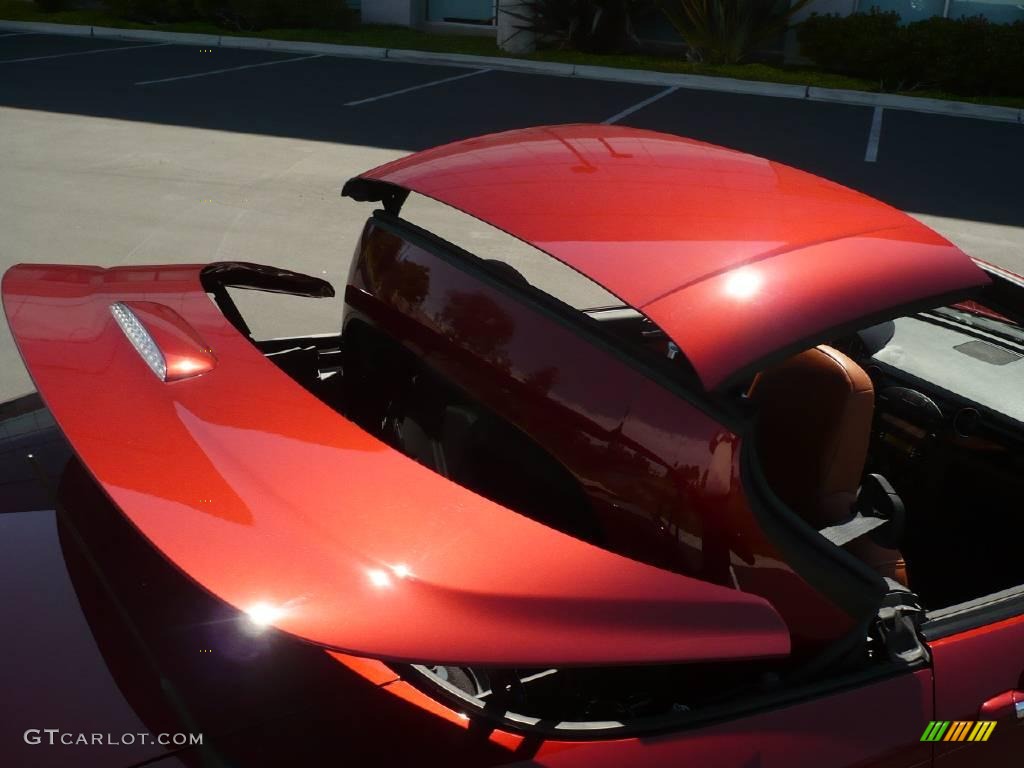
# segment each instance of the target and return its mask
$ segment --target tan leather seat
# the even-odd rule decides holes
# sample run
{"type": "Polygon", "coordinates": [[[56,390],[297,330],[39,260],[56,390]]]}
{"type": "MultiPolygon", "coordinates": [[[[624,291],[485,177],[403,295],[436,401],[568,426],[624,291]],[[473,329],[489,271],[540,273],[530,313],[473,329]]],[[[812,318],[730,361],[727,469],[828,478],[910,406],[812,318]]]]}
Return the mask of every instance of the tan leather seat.
{"type": "MultiPolygon", "coordinates": [[[[798,354],[758,374],[749,392],[758,409],[758,453],[767,481],[779,498],[817,529],[843,522],[850,517],[863,474],[869,445],[874,405],[874,390],[870,378],[856,362],[833,348],[822,345],[798,354]]],[[[906,584],[905,564],[899,551],[879,546],[866,536],[847,544],[846,549],[886,576],[906,584]]]]}

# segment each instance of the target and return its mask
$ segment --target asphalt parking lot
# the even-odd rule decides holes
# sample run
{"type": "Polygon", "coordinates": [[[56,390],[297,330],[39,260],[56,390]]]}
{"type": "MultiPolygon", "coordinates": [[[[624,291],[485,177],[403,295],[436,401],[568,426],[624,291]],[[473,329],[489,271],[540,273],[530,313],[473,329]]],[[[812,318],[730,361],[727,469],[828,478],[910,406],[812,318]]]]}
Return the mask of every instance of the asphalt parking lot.
{"type": "MultiPolygon", "coordinates": [[[[235,49],[0,32],[0,269],[25,261],[118,265],[240,259],[283,266],[341,282],[368,207],[337,196],[342,182],[351,175],[414,150],[483,133],[540,124],[612,121],[694,137],[788,163],[857,188],[920,217],[973,255],[1024,273],[1024,125],[849,105],[446,66],[235,49]]],[[[332,330],[340,315],[337,303],[275,297],[269,302],[253,297],[254,330],[262,335],[332,330]]],[[[5,325],[0,333],[0,401],[32,390],[5,325]]],[[[484,254],[493,235],[471,225],[462,234],[484,254]]],[[[446,213],[428,209],[423,216],[442,225],[446,213]]]]}

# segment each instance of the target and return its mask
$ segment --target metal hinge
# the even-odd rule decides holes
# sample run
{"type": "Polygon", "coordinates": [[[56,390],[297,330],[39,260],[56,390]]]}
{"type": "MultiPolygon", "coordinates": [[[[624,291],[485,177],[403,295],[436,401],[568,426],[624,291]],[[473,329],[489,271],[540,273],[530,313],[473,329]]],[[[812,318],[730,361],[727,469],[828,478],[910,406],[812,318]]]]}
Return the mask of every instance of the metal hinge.
{"type": "Polygon", "coordinates": [[[886,595],[878,612],[876,625],[881,640],[891,660],[907,663],[926,662],[930,661],[930,653],[921,640],[919,628],[924,616],[924,610],[915,594],[902,587],[886,595]]]}

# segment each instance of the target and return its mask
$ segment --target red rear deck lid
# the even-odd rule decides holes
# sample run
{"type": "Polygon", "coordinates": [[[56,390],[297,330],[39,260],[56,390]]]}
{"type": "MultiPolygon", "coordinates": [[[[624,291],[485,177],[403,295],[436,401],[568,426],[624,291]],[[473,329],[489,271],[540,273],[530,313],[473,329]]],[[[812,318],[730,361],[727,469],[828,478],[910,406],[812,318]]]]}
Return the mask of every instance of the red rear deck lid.
{"type": "Polygon", "coordinates": [[[342,193],[360,200],[385,200],[396,213],[405,191],[413,191],[459,209],[514,236],[568,264],[653,320],[680,346],[708,390],[728,382],[768,356],[814,342],[831,329],[933,297],[940,297],[986,284],[986,275],[960,250],[907,214],[848,188],[773,161],[676,136],[620,126],[566,125],[516,130],[457,142],[414,154],[369,171],[349,181],[342,193]]]}
{"type": "Polygon", "coordinates": [[[2,286],[4,309],[20,351],[38,389],[76,452],[109,496],[153,545],[199,584],[253,618],[323,646],[363,656],[433,663],[527,666],[668,663],[781,656],[790,652],[789,631],[775,610],[761,598],[638,563],[564,535],[462,488],[378,441],[306,391],[268,360],[228,322],[203,290],[199,266],[101,268],[23,264],[7,271],[2,286]],[[137,322],[171,321],[178,337],[146,328],[157,347],[171,338],[199,347],[211,364],[196,376],[163,381],[122,329],[109,308],[116,303],[138,309],[137,322]]]}

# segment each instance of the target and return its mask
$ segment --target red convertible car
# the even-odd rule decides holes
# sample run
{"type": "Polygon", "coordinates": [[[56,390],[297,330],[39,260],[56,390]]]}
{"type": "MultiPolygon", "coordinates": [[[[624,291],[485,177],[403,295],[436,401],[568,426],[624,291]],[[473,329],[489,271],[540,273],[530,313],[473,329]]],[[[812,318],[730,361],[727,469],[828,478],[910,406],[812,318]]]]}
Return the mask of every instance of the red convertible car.
{"type": "MultiPolygon", "coordinates": [[[[616,126],[574,125],[515,130],[421,151],[348,180],[343,196],[377,204],[355,249],[338,333],[257,340],[231,296],[238,288],[328,298],[335,289],[322,279],[250,263],[109,268],[22,263],[5,273],[2,289],[7,321],[40,394],[0,408],[5,556],[23,575],[54,558],[85,622],[45,652],[57,669],[85,637],[119,692],[74,710],[64,684],[26,662],[0,746],[15,762],[122,765],[343,765],[752,766],[1018,766],[1024,745],[1024,279],[972,258],[914,219],[865,195],[772,161],[674,136],[616,126]],[[522,241],[612,298],[597,306],[577,306],[509,260],[467,251],[401,215],[410,194],[445,205],[522,241]],[[202,745],[121,748],[32,741],[30,729],[109,730],[125,710],[150,733],[203,732],[202,745]],[[14,533],[29,523],[52,527],[50,550],[14,533]]],[[[42,641],[27,631],[7,641],[27,660],[42,641]]],[[[27,594],[58,589],[23,577],[27,594]]]]}

